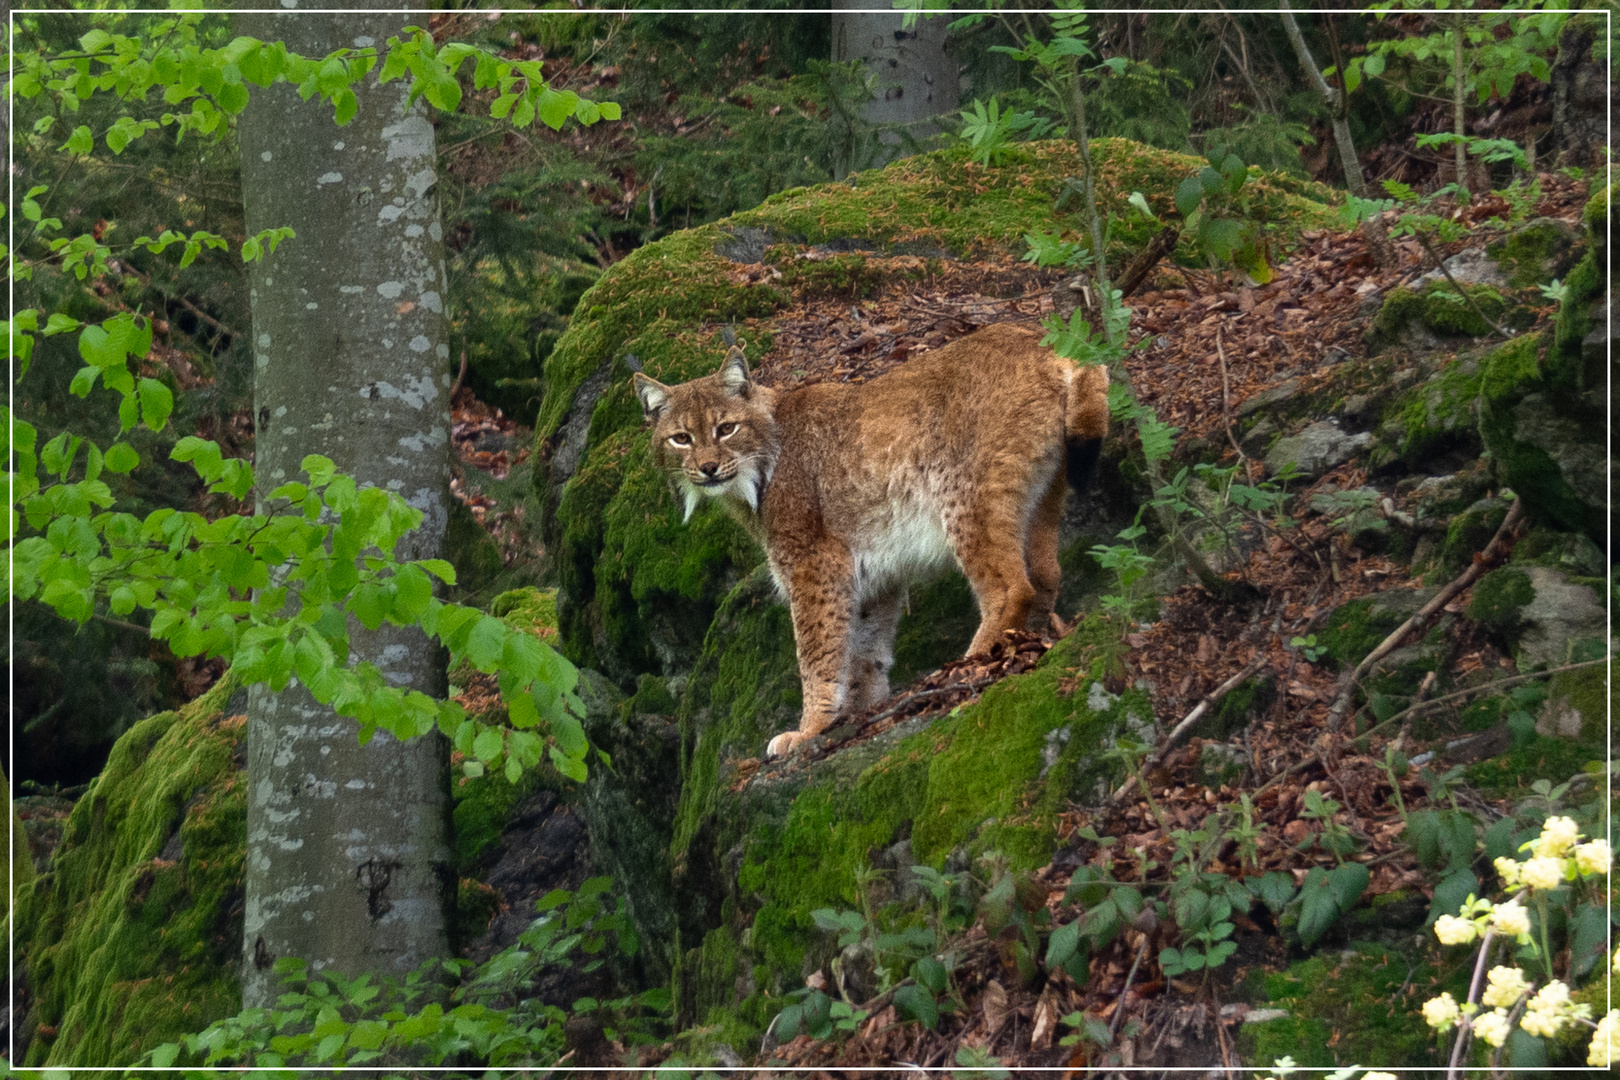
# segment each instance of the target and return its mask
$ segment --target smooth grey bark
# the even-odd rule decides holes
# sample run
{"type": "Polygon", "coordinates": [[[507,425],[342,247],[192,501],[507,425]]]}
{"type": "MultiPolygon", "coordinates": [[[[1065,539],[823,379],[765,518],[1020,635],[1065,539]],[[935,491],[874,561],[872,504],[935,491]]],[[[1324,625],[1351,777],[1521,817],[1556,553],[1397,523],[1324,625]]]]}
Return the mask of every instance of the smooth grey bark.
{"type": "Polygon", "coordinates": [[[1366,184],[1349,128],[1347,103],[1340,91],[1327,82],[1306,43],[1287,0],[1282,0],[1280,4],[1285,30],[1299,60],[1313,86],[1330,108],[1335,143],[1339,152],[1348,190],[1359,197],[1366,197],[1366,184]]]}
{"type": "Polygon", "coordinates": [[[945,52],[948,20],[941,18],[919,19],[910,30],[903,27],[904,12],[862,12],[854,9],[874,6],[861,0],[836,0],[832,17],[832,52],[834,61],[861,60],[888,85],[882,96],[868,105],[863,114],[870,123],[916,125],[911,130],[919,136],[933,133],[938,129],[924,122],[959,108],[959,64],[945,52]]]}
{"type": "MultiPolygon", "coordinates": [[[[400,558],[438,557],[445,531],[449,494],[449,385],[442,230],[435,186],[435,138],[422,101],[407,107],[408,78],[380,86],[371,77],[357,87],[359,113],[346,127],[336,127],[329,104],[302,100],[288,83],[254,91],[239,127],[247,231],[290,225],[298,235],[250,270],[255,373],[256,472],[263,491],[299,477],[302,457],[319,452],[362,484],[393,489],[426,514],[422,527],[401,541],[400,558]]],[[[381,732],[361,747],[355,722],[337,716],[295,683],[278,695],[258,686],[249,696],[247,833],[243,998],[246,1008],[272,1005],[281,987],[270,966],[280,956],[302,957],[315,969],[402,974],[431,957],[447,955],[446,911],[455,887],[449,844],[447,751],[437,734],[402,743],[381,732]]],[[[407,16],[379,14],[241,14],[240,31],[315,57],[341,47],[380,46],[408,22],[407,16]]],[[[388,626],[370,634],[350,620],[352,654],[376,664],[391,683],[442,698],[446,688],[445,656],[420,630],[388,626]]]]}

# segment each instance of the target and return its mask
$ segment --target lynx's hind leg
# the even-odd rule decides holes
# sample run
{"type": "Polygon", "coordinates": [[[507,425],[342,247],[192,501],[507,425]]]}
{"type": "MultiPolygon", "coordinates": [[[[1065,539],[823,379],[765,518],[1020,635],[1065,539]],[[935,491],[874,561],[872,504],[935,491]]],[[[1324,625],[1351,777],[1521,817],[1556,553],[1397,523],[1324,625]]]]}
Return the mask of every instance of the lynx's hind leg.
{"type": "Polygon", "coordinates": [[[1063,475],[1057,475],[1052,481],[1037,508],[1029,527],[1026,557],[1028,575],[1035,593],[1024,628],[1037,633],[1049,632],[1061,581],[1061,567],[1059,561],[1059,534],[1068,485],[1063,475]]]}
{"type": "Polygon", "coordinates": [[[848,689],[844,708],[850,712],[858,712],[886,699],[890,692],[888,675],[893,663],[894,640],[902,604],[903,590],[897,586],[890,586],[861,601],[852,623],[848,689]]]}
{"type": "Polygon", "coordinates": [[[974,592],[982,619],[968,650],[968,655],[987,653],[1008,629],[1023,629],[1035,596],[1024,559],[1026,513],[1020,504],[1025,500],[1010,492],[998,493],[1000,497],[982,491],[973,512],[964,514],[948,528],[956,556],[974,592]]]}
{"type": "Polygon", "coordinates": [[[803,692],[803,707],[799,730],[779,734],[768,744],[767,755],[780,756],[828,728],[844,704],[848,687],[851,633],[855,594],[854,565],[849,549],[837,541],[825,540],[785,558],[782,576],[788,594],[803,692]]]}

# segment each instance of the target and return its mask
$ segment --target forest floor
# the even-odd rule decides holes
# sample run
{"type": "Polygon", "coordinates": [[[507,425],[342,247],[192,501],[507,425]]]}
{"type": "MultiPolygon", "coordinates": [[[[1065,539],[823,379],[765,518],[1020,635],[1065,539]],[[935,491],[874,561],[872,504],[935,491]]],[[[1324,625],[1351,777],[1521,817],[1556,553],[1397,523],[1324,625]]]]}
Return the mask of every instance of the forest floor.
{"type": "MultiPolygon", "coordinates": [[[[1381,555],[1361,552],[1320,516],[1251,543],[1247,564],[1227,574],[1254,587],[1264,599],[1240,609],[1189,583],[1162,598],[1158,620],[1129,633],[1118,682],[1147,686],[1162,724],[1176,722],[1226,680],[1244,670],[1272,675],[1277,692],[1247,732],[1248,760],[1240,778],[1213,788],[1200,783],[1198,734],[1147,768],[1153,799],[1131,782],[1101,809],[1075,807],[1062,819],[1060,852],[1038,877],[1055,912],[1078,865],[1095,865],[1122,881],[1136,880],[1143,855],[1167,867],[1176,853],[1171,830],[1198,828],[1212,806],[1250,800],[1260,832],[1249,872],[1284,870],[1299,884],[1312,867],[1332,868],[1336,858],[1322,848],[1300,851],[1309,826],[1298,814],[1311,790],[1340,801],[1371,877],[1369,896],[1433,889],[1406,843],[1383,753],[1387,745],[1413,756],[1428,748],[1407,727],[1368,744],[1352,745],[1371,720],[1332,724],[1331,707],[1344,685],[1330,665],[1306,662],[1290,640],[1312,633],[1336,607],[1372,592],[1420,587],[1405,565],[1381,555]],[[1119,838],[1105,850],[1082,834],[1119,838]]],[[[1292,380],[1306,388],[1330,377],[1338,364],[1365,355],[1362,331],[1384,295],[1421,277],[1434,266],[1415,241],[1397,242],[1398,267],[1378,269],[1358,233],[1309,232],[1265,287],[1234,285],[1227,273],[1164,267],[1132,299],[1135,350],[1127,364],[1140,400],[1231,464],[1242,452],[1230,426],[1238,404],[1292,380]]],[[[1038,994],[1023,989],[1008,942],[969,931],[956,978],[966,1006],[931,1029],[897,1023],[893,1006],[878,998],[858,1030],[842,1042],[799,1037],[772,1054],[789,1065],[839,1067],[889,1061],[950,1065],[964,1047],[999,1057],[1001,1065],[1086,1066],[1088,1043],[1059,1046],[1060,1018],[1080,1013],[1117,1028],[1128,1017],[1152,1042],[1233,1064],[1237,1028],[1249,1007],[1222,1002],[1255,970],[1285,967],[1289,957],[1278,928],[1237,914],[1239,952],[1217,980],[1166,979],[1142,961],[1153,932],[1129,928],[1112,947],[1092,956],[1084,985],[1060,974],[1038,994]]],[[[1035,325],[1051,311],[1059,274],[1008,261],[931,263],[918,280],[882,286],[870,295],[813,295],[748,329],[774,337],[756,377],[784,389],[827,380],[861,382],[982,326],[1005,321],[1035,325]]],[[[1030,669],[1051,644],[1051,637],[1013,637],[992,656],[967,658],[926,675],[854,720],[847,741],[866,739],[908,718],[944,714],[1001,678],[1030,669]]],[[[525,455],[529,432],[461,391],[453,402],[460,496],[511,557],[512,534],[501,508],[459,479],[475,469],[499,478],[525,455]]],[[[1447,673],[1452,682],[1481,671],[1512,675],[1512,661],[1462,620],[1447,673]]],[[[1585,185],[1550,176],[1535,214],[1577,222],[1585,185]]],[[[1367,482],[1366,473],[1351,464],[1332,470],[1298,494],[1355,489],[1367,482]]],[[[867,256],[888,283],[923,260],[867,256]]],[[[1413,772],[1401,781],[1400,797],[1411,810],[1426,805],[1426,789],[1413,772]]],[[[1230,845],[1209,869],[1242,873],[1230,845]]],[[[1505,210],[1481,199],[1466,214],[1480,220],[1505,210]]],[[[1443,255],[1492,240],[1485,226],[1443,255]]],[[[1414,1011],[1431,987],[1411,984],[1405,991],[1414,1011]]],[[[1459,614],[1471,598],[1465,590],[1443,609],[1459,614]]],[[[739,275],[769,275],[768,263],[738,270],[739,275]]]]}

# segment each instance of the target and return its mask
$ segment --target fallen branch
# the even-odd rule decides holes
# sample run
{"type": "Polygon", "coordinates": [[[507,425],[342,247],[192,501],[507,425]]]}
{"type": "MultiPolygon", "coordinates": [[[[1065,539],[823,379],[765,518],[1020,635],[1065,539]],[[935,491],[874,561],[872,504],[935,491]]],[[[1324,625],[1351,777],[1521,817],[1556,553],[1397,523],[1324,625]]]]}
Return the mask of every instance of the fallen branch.
{"type": "Polygon", "coordinates": [[[1145,282],[1152,271],[1164,257],[1173,251],[1179,239],[1181,230],[1178,226],[1168,225],[1159,231],[1122,273],[1115,286],[1120,291],[1121,299],[1130,297],[1145,282]]]}
{"type": "Polygon", "coordinates": [[[1330,710],[1328,728],[1336,730],[1360,681],[1376,663],[1398,647],[1407,634],[1427,623],[1430,618],[1479,577],[1487,567],[1505,555],[1512,535],[1523,516],[1523,501],[1516,497],[1506,516],[1486,548],[1476,555],[1464,572],[1446,586],[1420,610],[1405,621],[1366,656],[1350,674],[1343,689],[1330,710]]]}
{"type": "Polygon", "coordinates": [[[1427,238],[1420,233],[1413,232],[1414,236],[1434,261],[1452,287],[1458,292],[1469,308],[1497,334],[1507,341],[1513,336],[1483,312],[1472,296],[1456,280],[1446,266],[1444,261],[1434,249],[1427,238]]]}
{"type": "Polygon", "coordinates": [[[1147,934],[1143,934],[1135,959],[1130,969],[1118,999],[1114,1015],[1111,1019],[1109,1031],[1111,1036],[1116,1034],[1125,1009],[1128,994],[1136,973],[1148,947],[1149,938],[1147,934]]]}
{"type": "MultiPolygon", "coordinates": [[[[1121,800],[1140,776],[1145,777],[1147,770],[1159,762],[1181,737],[1219,701],[1266,665],[1267,657],[1262,653],[1236,674],[1218,686],[1203,698],[1184,719],[1179,722],[1155,751],[1143,761],[1140,769],[1109,797],[1108,804],[1112,806],[1121,800]]],[[[1143,778],[1142,785],[1146,792],[1146,782],[1143,778]]]]}
{"type": "Polygon", "coordinates": [[[1241,670],[1211,691],[1172,730],[1164,742],[1162,750],[1167,751],[1175,746],[1182,735],[1196,723],[1216,704],[1245,681],[1263,668],[1269,659],[1263,654],[1258,656],[1241,670]]]}
{"type": "MultiPolygon", "coordinates": [[[[1412,705],[1353,738],[1352,742],[1364,744],[1374,735],[1448,702],[1495,691],[1516,684],[1607,663],[1610,658],[1604,657],[1536,672],[1512,676],[1458,691],[1412,705]]],[[[1256,797],[1294,773],[1319,763],[1321,755],[1313,754],[1275,775],[1251,794],[1256,797]]]]}

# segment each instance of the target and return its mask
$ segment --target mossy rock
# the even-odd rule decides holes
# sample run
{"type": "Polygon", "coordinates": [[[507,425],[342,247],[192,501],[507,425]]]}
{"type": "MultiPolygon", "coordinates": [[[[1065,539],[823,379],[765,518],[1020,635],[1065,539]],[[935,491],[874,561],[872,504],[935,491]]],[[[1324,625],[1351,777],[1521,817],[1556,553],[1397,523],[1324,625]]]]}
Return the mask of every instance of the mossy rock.
{"type": "Polygon", "coordinates": [[[1470,306],[1447,281],[1435,281],[1420,289],[1398,288],[1389,293],[1368,331],[1368,343],[1377,350],[1400,343],[1407,337],[1409,328],[1415,325],[1443,338],[1482,337],[1493,332],[1487,318],[1500,323],[1512,305],[1508,297],[1492,286],[1483,284],[1462,286],[1474,303],[1470,306]]]}
{"type": "Polygon", "coordinates": [[[180,709],[141,720],[116,742],[104,770],[76,805],[49,869],[18,891],[17,943],[34,996],[27,1065],[95,1067],[132,1064],[149,1048],[239,1011],[245,818],[244,786],[237,756],[246,731],[243,717],[226,715],[234,705],[235,679],[228,674],[206,694],[180,709]]]}
{"type": "Polygon", "coordinates": [[[1281,1056],[1291,1056],[1300,1068],[1329,1068],[1358,1064],[1368,1068],[1437,1067],[1448,1061],[1420,1013],[1421,1002],[1448,990],[1459,1000],[1466,999],[1468,968],[1442,972],[1423,959],[1387,947],[1363,942],[1337,953],[1320,953],[1279,972],[1259,975],[1256,1007],[1269,1006],[1286,1010],[1286,1016],[1241,1026],[1238,1045],[1245,1062],[1268,1066],[1281,1056]]]}
{"type": "Polygon", "coordinates": [[[1522,569],[1507,567],[1486,574],[1475,586],[1467,614],[1470,619],[1511,639],[1516,637],[1522,621],[1521,615],[1523,608],[1535,598],[1535,590],[1528,575],[1522,569]]]}
{"type": "Polygon", "coordinates": [[[1395,589],[1379,592],[1341,605],[1332,612],[1320,636],[1321,643],[1329,657],[1341,666],[1354,667],[1390,633],[1418,611],[1439,590],[1427,589],[1395,589]]]}
{"type": "Polygon", "coordinates": [[[1425,382],[1411,388],[1397,398],[1385,413],[1396,421],[1390,426],[1401,433],[1393,451],[1412,469],[1417,469],[1446,454],[1476,457],[1480,450],[1476,413],[1482,376],[1478,360],[1460,357],[1445,365],[1425,382]]]}
{"type": "Polygon", "coordinates": [[[1484,550],[1507,515],[1509,504],[1507,499],[1492,497],[1477,501],[1463,511],[1454,515],[1447,524],[1446,536],[1440,551],[1440,573],[1449,580],[1462,572],[1471,562],[1474,555],[1484,550]]]}
{"type": "MultiPolygon", "coordinates": [[[[1080,168],[1073,145],[1054,141],[1017,145],[1001,167],[978,167],[963,147],[921,155],[837,183],[777,193],[753,210],[649,244],[613,266],[583,297],[545,366],[546,393],[537,417],[534,483],[542,507],[544,547],[557,559],[563,650],[577,663],[600,670],[628,690],[644,671],[680,677],[697,661],[697,648],[722,596],[761,561],[757,551],[721,512],[705,507],[686,525],[664,479],[651,464],[630,379],[636,369],[670,383],[713,371],[726,353],[721,323],[753,323],[743,333],[751,361],[770,350],[769,335],[759,322],[801,295],[876,288],[877,254],[1000,258],[1024,250],[1026,233],[1053,227],[1052,202],[1080,168]],[[753,262],[805,246],[822,245],[835,253],[820,262],[785,262],[797,275],[792,282],[745,280],[725,253],[753,262]]],[[[1117,139],[1093,142],[1103,208],[1122,224],[1114,236],[1122,256],[1145,244],[1153,224],[1127,206],[1131,191],[1148,191],[1157,211],[1170,212],[1175,185],[1205,164],[1199,159],[1117,139]]],[[[1277,222],[1285,246],[1300,230],[1329,224],[1338,196],[1326,187],[1253,170],[1244,190],[1255,214],[1277,222]]],[[[883,274],[915,275],[920,261],[893,259],[883,274]]]]}
{"type": "Polygon", "coordinates": [[[1573,262],[1570,257],[1579,240],[1579,232],[1560,218],[1541,217],[1525,223],[1507,236],[1488,245],[1487,252],[1507,276],[1509,285],[1514,288],[1527,288],[1552,281],[1566,274],[1573,262]]]}
{"type": "Polygon", "coordinates": [[[782,763],[758,764],[766,740],[798,719],[797,681],[785,673],[793,646],[782,609],[767,605],[756,582],[745,582],[726,603],[681,706],[684,781],[672,848],[680,926],[677,986],[682,1017],[699,1018],[738,1002],[736,978],[746,972],[757,989],[779,995],[831,956],[831,943],[810,918],[813,908],[855,906],[855,869],[903,842],[908,860],[938,867],[992,848],[1002,851],[1016,869],[1033,869],[1048,861],[1054,848],[1056,815],[1072,800],[1092,798],[1114,775],[1099,753],[1121,727],[1151,725],[1151,705],[1139,690],[1115,698],[1097,681],[1117,647],[1117,629],[1096,618],[1053,648],[1035,670],[988,688],[980,700],[936,721],[910,721],[863,743],[843,747],[820,759],[797,755],[782,763]],[[722,942],[738,956],[722,965],[712,952],[722,942]]]}

